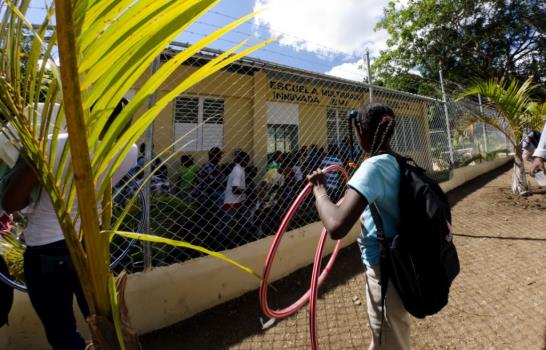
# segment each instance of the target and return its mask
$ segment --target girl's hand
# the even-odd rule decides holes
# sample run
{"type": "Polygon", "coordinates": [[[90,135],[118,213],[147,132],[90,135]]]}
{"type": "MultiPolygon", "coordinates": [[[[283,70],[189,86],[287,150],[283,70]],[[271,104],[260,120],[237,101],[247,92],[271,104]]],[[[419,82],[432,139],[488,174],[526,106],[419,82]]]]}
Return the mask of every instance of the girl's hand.
{"type": "Polygon", "coordinates": [[[309,182],[315,187],[325,187],[325,183],[326,183],[324,174],[322,170],[323,169],[317,169],[310,174],[306,177],[309,182]]]}

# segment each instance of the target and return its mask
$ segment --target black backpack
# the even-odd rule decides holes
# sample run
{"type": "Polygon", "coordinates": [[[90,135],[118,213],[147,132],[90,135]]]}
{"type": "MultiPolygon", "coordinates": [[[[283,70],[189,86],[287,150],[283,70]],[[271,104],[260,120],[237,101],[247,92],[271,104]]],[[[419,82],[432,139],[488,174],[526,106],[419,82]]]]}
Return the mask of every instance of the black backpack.
{"type": "MultiPolygon", "coordinates": [[[[8,316],[11,309],[13,303],[14,293],[13,288],[4,283],[1,279],[0,282],[0,327],[2,327],[8,323],[8,316]]],[[[4,260],[3,256],[0,255],[0,273],[10,278],[8,267],[4,260]]]]}
{"type": "Polygon", "coordinates": [[[452,241],[451,217],[450,206],[445,194],[437,183],[425,175],[425,170],[417,166],[413,160],[393,153],[397,160],[400,168],[401,178],[399,197],[400,213],[400,227],[396,236],[391,239],[385,240],[382,222],[376,205],[370,204],[371,212],[378,231],[377,235],[381,245],[381,259],[380,263],[382,292],[382,301],[384,305],[388,279],[392,281],[407,311],[415,317],[420,318],[437,313],[448,303],[449,289],[460,268],[456,249],[452,241]]]}

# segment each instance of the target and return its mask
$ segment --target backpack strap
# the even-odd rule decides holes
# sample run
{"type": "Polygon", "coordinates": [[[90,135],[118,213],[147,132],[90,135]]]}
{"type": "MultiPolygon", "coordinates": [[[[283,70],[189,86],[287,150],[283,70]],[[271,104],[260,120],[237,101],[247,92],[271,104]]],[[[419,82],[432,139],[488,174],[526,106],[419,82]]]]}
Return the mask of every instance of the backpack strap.
{"type": "Polygon", "coordinates": [[[371,203],[373,204],[369,204],[370,209],[375,225],[377,229],[377,237],[381,244],[382,250],[382,255],[384,254],[383,249],[385,246],[385,241],[383,225],[379,212],[375,204],[371,203]]]}
{"type": "Polygon", "coordinates": [[[380,270],[381,276],[380,280],[381,284],[381,301],[382,307],[381,324],[379,338],[379,345],[381,345],[382,332],[385,314],[385,300],[387,291],[389,276],[389,268],[387,256],[388,251],[388,247],[385,238],[384,234],[384,230],[382,220],[376,205],[372,203],[373,204],[369,204],[370,209],[377,231],[377,238],[379,241],[381,246],[380,263],[380,270]]]}

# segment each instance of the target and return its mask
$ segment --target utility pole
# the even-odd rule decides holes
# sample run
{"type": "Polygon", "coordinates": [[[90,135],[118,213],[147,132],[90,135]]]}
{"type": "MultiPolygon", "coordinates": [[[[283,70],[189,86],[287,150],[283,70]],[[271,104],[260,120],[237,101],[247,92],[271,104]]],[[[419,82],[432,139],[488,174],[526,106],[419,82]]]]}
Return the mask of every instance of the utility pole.
{"type": "Polygon", "coordinates": [[[369,91],[369,101],[370,103],[373,102],[373,89],[371,73],[371,66],[370,62],[369,49],[366,49],[366,54],[367,72],[367,76],[369,91]]]}
{"type": "MultiPolygon", "coordinates": [[[[488,152],[487,138],[486,129],[486,125],[483,121],[482,123],[483,136],[484,146],[484,150],[487,155],[488,152]]],[[[480,112],[483,116],[484,112],[481,96],[482,95],[478,94],[478,99],[480,112]]]]}
{"type": "Polygon", "coordinates": [[[448,139],[449,153],[451,164],[454,164],[454,156],[452,143],[450,125],[449,120],[449,116],[445,91],[443,79],[443,75],[441,65],[440,67],[439,74],[443,101],[447,133],[448,139]]]}
{"type": "MultiPolygon", "coordinates": [[[[150,233],[151,225],[150,219],[151,207],[151,179],[149,179],[151,172],[151,165],[144,168],[144,179],[148,180],[143,189],[144,198],[145,198],[142,208],[146,213],[143,225],[144,229],[144,233],[150,233]]],[[[144,163],[148,165],[151,161],[153,156],[154,128],[154,122],[147,129],[145,142],[146,146],[144,157],[144,163]]],[[[151,243],[147,241],[143,243],[144,271],[149,271],[152,267],[152,258],[151,243]]],[[[151,68],[151,75],[155,74],[159,68],[160,62],[160,58],[159,56],[154,59],[151,68]]],[[[156,101],[156,91],[150,97],[148,101],[148,109],[152,108],[156,101]]]]}

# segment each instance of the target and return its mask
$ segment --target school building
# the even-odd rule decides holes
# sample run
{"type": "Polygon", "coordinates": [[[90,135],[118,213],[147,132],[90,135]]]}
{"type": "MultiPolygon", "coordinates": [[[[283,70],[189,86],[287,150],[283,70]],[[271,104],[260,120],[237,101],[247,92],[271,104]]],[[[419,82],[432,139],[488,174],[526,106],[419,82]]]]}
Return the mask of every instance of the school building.
{"type": "MultiPolygon", "coordinates": [[[[204,80],[173,100],[155,121],[153,142],[156,150],[162,150],[168,147],[194,156],[197,161],[204,162],[208,150],[215,146],[221,147],[228,158],[235,149],[242,149],[251,155],[254,165],[261,169],[265,166],[267,155],[275,151],[292,152],[304,146],[316,145],[325,149],[332,144],[346,148],[349,133],[347,113],[370,99],[368,85],[279,65],[260,60],[245,58],[204,80]],[[176,145],[172,145],[176,140],[180,140],[176,145]]],[[[406,93],[373,88],[373,102],[385,102],[393,108],[398,118],[393,145],[398,152],[411,156],[427,169],[432,169],[432,160],[429,130],[429,119],[431,99],[406,93]]],[[[220,52],[208,51],[198,54],[180,66],[170,80],[159,89],[156,98],[160,98],[171,91],[174,86],[206,64],[220,52]]],[[[178,51],[169,49],[161,57],[162,63],[174,56],[178,51]]]]}

